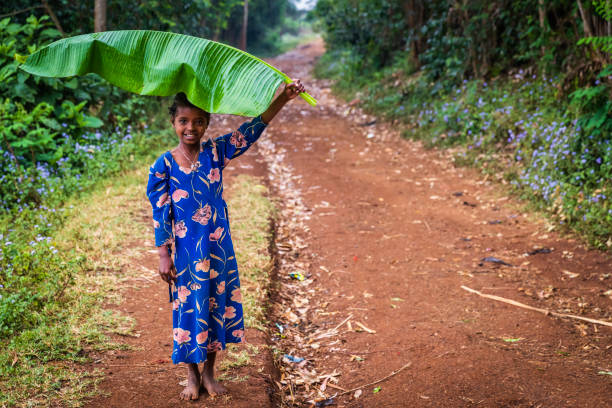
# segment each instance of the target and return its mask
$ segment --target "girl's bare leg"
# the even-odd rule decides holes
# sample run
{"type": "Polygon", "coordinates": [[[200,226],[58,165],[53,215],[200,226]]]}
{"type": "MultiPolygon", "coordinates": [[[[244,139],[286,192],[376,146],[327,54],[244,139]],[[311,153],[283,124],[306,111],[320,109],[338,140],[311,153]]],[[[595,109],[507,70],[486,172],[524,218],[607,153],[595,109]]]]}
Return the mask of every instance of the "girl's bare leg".
{"type": "Polygon", "coordinates": [[[199,398],[200,376],[198,365],[194,363],[187,363],[187,379],[188,383],[184,390],[180,393],[180,399],[185,400],[196,400],[199,398]]]}
{"type": "Polygon", "coordinates": [[[227,389],[217,381],[215,380],[214,375],[214,368],[216,356],[216,352],[207,352],[207,359],[203,366],[201,374],[201,383],[203,387],[207,390],[210,396],[213,396],[226,393],[227,389]]]}

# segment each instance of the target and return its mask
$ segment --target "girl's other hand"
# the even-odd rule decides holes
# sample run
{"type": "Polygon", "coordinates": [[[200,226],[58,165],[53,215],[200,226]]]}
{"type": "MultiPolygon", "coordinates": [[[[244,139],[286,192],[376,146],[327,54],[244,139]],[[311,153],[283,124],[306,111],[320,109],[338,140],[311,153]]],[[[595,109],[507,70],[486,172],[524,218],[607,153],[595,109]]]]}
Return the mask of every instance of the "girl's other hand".
{"type": "Polygon", "coordinates": [[[170,284],[176,280],[176,270],[171,257],[168,255],[164,256],[160,256],[159,265],[159,272],[161,279],[170,284]]]}
{"type": "Polygon", "coordinates": [[[300,80],[295,78],[294,82],[285,85],[285,88],[283,92],[285,96],[288,100],[291,100],[295,98],[301,93],[306,92],[304,87],[300,80]]]}

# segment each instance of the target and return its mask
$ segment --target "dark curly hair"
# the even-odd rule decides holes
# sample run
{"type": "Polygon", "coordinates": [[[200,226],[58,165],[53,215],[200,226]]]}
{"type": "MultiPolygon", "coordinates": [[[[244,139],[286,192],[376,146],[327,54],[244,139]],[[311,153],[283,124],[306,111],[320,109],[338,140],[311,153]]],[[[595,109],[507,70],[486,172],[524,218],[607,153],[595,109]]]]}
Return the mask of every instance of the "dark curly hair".
{"type": "Polygon", "coordinates": [[[175,95],[172,105],[168,108],[172,121],[175,117],[179,106],[180,107],[185,107],[198,109],[205,113],[203,114],[209,123],[210,121],[210,113],[196,106],[190,102],[187,98],[186,93],[180,92],[175,95]]]}

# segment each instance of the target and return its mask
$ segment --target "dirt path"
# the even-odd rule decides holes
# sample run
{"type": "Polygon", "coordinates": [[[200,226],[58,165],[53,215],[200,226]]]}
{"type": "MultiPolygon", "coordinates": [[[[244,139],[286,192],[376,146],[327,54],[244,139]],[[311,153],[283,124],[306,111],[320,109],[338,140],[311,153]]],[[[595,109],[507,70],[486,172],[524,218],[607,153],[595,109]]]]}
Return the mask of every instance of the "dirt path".
{"type": "MultiPolygon", "coordinates": [[[[340,407],[611,407],[612,381],[612,328],[571,320],[559,319],[479,297],[461,289],[461,285],[542,308],[611,321],[612,260],[608,255],[584,249],[578,242],[548,231],[547,224],[538,218],[524,215],[519,206],[474,171],[454,168],[449,158],[400,138],[384,125],[360,126],[372,120],[354,113],[331,97],[325,83],[307,78],[307,71],[323,47],[314,43],[272,61],[293,77],[303,77],[321,104],[314,110],[301,101],[288,107],[266,132],[267,141],[239,160],[253,165],[252,173],[268,176],[283,207],[280,221],[304,226],[302,233],[278,235],[280,285],[272,317],[284,330],[282,337],[272,329],[270,339],[253,330],[246,335],[257,344],[265,343],[306,360],[303,367],[284,362],[285,377],[275,379],[286,392],[291,388],[297,400],[315,398],[322,382],[306,387],[298,383],[309,375],[337,373],[327,383],[326,396],[375,381],[411,362],[408,368],[376,386],[362,387],[362,395],[356,400],[351,392],[332,400],[340,407]],[[301,283],[286,276],[289,270],[301,270],[310,278],[301,283]],[[314,336],[337,326],[349,316],[349,320],[329,337],[314,336]],[[499,258],[512,266],[482,261],[485,257],[499,258]],[[552,250],[532,255],[526,254],[542,247],[552,250]],[[296,249],[295,239],[301,235],[305,242],[296,249]],[[285,184],[274,183],[285,175],[285,184]],[[358,323],[374,332],[363,331],[358,323]]],[[[176,406],[183,371],[168,364],[170,349],[170,315],[161,283],[131,292],[123,309],[137,318],[140,338],[128,341],[145,350],[106,356],[100,364],[110,374],[102,386],[111,396],[91,402],[90,406],[176,406]]],[[[260,407],[270,405],[268,373],[273,375],[268,355],[261,355],[258,364],[266,369],[260,374],[254,367],[238,369],[251,376],[247,383],[229,383],[230,399],[202,398],[196,406],[260,407]]],[[[155,270],[153,257],[144,264],[155,270]]]]}

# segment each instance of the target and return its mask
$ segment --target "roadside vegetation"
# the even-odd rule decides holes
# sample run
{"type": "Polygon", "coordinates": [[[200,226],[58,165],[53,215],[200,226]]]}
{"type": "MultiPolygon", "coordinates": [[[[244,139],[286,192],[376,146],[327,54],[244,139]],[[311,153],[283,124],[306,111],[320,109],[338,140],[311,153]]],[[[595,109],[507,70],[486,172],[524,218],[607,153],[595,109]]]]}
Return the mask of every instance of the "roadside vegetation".
{"type": "MultiPolygon", "coordinates": [[[[174,143],[174,137],[167,129],[167,116],[162,99],[132,95],[111,86],[95,75],[63,79],[34,77],[18,69],[19,64],[31,53],[59,38],[93,31],[93,11],[91,4],[48,1],[45,8],[34,2],[21,3],[18,11],[10,3],[0,7],[0,166],[0,306],[0,406],[78,406],[96,390],[95,385],[102,376],[96,372],[84,372],[79,363],[87,362],[89,351],[126,347],[110,340],[109,333],[131,334],[133,321],[102,306],[121,301],[120,286],[136,272],[125,267],[143,253],[150,239],[150,225],[142,219],[150,210],[144,191],[148,167],[161,151],[174,143]]],[[[151,28],[202,36],[231,43],[230,33],[241,18],[242,1],[217,4],[197,3],[186,20],[182,11],[183,2],[168,4],[147,3],[136,9],[124,2],[109,3],[107,29],[151,28]],[[211,9],[219,8],[223,13],[211,13],[211,9]]],[[[241,179],[235,200],[251,203],[242,216],[251,222],[237,228],[239,254],[245,265],[245,284],[255,295],[245,299],[251,326],[261,326],[263,317],[259,296],[263,296],[268,265],[267,250],[268,219],[272,206],[265,200],[265,190],[257,181],[241,179]],[[255,207],[261,220],[248,212],[255,207]]],[[[284,11],[265,24],[267,14],[277,9],[251,3],[249,49],[274,54],[284,46],[279,38],[303,29],[304,23],[283,24],[295,10],[280,0],[273,2],[284,11]]]]}
{"type": "Polygon", "coordinates": [[[348,0],[337,2],[321,0],[312,14],[325,38],[328,51],[318,63],[317,76],[335,79],[335,91],[348,100],[354,100],[370,112],[400,125],[406,137],[422,140],[429,146],[453,149],[456,163],[473,166],[508,185],[519,195],[547,214],[560,229],[572,229],[598,248],[612,248],[612,180],[612,39],[609,35],[612,13],[609,2],[540,1],[536,0],[455,3],[444,1],[429,2],[376,0],[361,2],[355,7],[348,7],[348,0]]]}
{"type": "Polygon", "coordinates": [[[149,223],[144,223],[142,216],[147,204],[143,182],[147,176],[147,165],[143,156],[131,163],[132,170],[126,169],[106,179],[99,179],[97,185],[79,197],[72,197],[54,211],[28,211],[13,222],[12,243],[3,242],[3,268],[6,285],[2,290],[2,318],[4,334],[0,356],[0,406],[77,406],[96,391],[95,384],[102,378],[99,372],[86,372],[76,364],[87,362],[89,352],[126,347],[110,339],[109,334],[132,335],[133,323],[130,318],[102,306],[120,303],[122,289],[133,276],[142,272],[129,267],[135,259],[145,253],[145,240],[150,239],[149,223]],[[46,229],[43,236],[39,231],[43,221],[46,229]]]}

